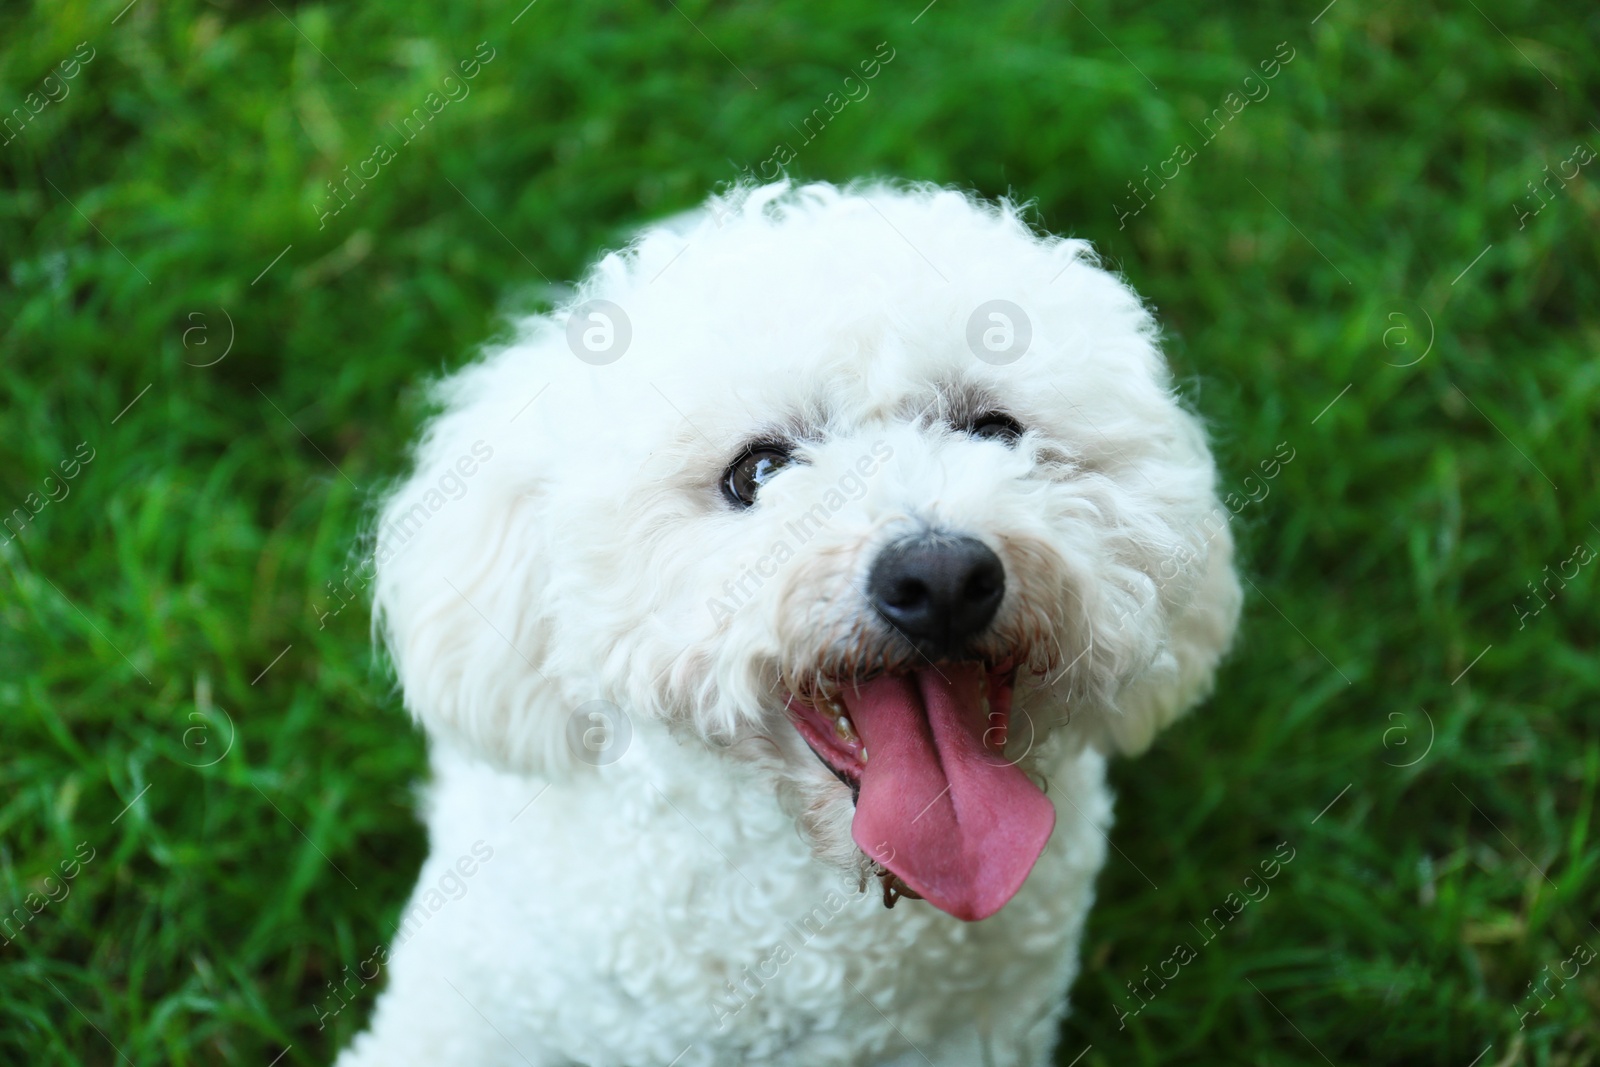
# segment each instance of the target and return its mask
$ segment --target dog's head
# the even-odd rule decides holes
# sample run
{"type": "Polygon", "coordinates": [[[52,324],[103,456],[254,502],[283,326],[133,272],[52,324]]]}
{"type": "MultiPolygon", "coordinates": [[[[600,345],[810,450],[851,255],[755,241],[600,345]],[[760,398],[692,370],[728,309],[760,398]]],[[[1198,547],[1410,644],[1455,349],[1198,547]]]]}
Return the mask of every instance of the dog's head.
{"type": "Polygon", "coordinates": [[[387,504],[378,540],[376,602],[410,709],[433,731],[502,765],[547,775],[587,771],[569,726],[597,698],[766,769],[818,856],[970,920],[993,914],[1020,886],[1052,831],[1055,810],[1038,785],[1042,752],[1077,743],[1133,752],[1204,693],[1235,624],[1240,599],[1202,428],[1175,400],[1150,315],[1124,283],[1099,268],[1085,243],[1034,235],[1012,209],[935,188],[741,188],[692,218],[656,228],[598,265],[568,309],[524,323],[518,339],[447,381],[411,478],[387,504]]]}

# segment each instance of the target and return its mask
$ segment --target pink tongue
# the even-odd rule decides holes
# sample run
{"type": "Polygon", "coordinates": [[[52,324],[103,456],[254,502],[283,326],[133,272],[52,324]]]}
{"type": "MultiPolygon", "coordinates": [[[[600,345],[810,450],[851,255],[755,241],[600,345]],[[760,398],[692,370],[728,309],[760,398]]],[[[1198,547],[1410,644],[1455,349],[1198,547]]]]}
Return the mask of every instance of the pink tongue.
{"type": "Polygon", "coordinates": [[[982,741],[987,728],[980,699],[990,680],[980,664],[963,664],[922,670],[908,676],[881,676],[842,696],[867,753],[851,834],[861,848],[935,906],[963,920],[976,921],[994,914],[1019,890],[1054,828],[1055,807],[1027,776],[982,741]]]}

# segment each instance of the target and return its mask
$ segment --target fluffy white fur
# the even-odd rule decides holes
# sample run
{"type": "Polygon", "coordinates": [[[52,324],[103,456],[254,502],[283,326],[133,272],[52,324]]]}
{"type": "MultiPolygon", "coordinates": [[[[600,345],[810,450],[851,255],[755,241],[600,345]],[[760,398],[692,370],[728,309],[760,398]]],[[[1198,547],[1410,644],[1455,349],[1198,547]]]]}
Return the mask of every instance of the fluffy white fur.
{"type": "Polygon", "coordinates": [[[927,186],[739,188],[692,217],[650,229],[594,267],[572,303],[605,298],[625,310],[632,341],[615,363],[594,367],[568,349],[567,309],[521,322],[516,339],[445,381],[411,476],[384,510],[375,600],[408,706],[430,733],[435,774],[426,808],[431,851],[396,943],[372,1023],[339,1065],[589,1065],[593,1067],[1048,1063],[1111,821],[1105,757],[1137,750],[1205,693],[1234,629],[1240,597],[1201,425],[1176,401],[1150,313],[1082,242],[1033,234],[1014,208],[927,186]],[[903,534],[930,527],[979,537],[1003,559],[1009,581],[991,640],[1023,662],[1007,756],[1046,782],[1059,816],[1053,837],[1020,893],[993,918],[969,925],[913,899],[888,910],[850,833],[851,794],[804,745],[784,714],[785,693],[875,641],[861,585],[876,550],[903,534]],[[748,441],[773,434],[797,441],[804,462],[778,473],[748,512],[729,507],[718,487],[723,472],[748,441]],[[976,358],[966,339],[971,312],[995,298],[1023,307],[1033,330],[1027,353],[1003,367],[976,358]],[[632,736],[619,760],[593,767],[572,742],[574,712],[595,699],[623,708],[632,736]],[[1028,430],[1015,447],[966,435],[961,420],[990,409],[1008,412],[1028,430]],[[813,535],[801,542],[790,525],[810,513],[813,535]]]}

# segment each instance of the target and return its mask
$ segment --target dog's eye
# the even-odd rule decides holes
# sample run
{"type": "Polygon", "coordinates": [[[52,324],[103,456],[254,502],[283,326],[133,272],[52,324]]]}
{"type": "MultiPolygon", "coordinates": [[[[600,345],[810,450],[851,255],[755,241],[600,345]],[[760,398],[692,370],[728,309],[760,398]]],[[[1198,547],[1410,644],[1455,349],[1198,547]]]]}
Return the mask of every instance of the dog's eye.
{"type": "Polygon", "coordinates": [[[1024,429],[1017,420],[1003,413],[992,412],[976,418],[968,428],[968,432],[972,437],[982,440],[996,440],[1009,446],[1022,436],[1024,429]]]}
{"type": "Polygon", "coordinates": [[[723,478],[723,491],[729,502],[740,508],[747,508],[753,505],[760,488],[764,485],[779,471],[794,461],[788,450],[770,445],[752,447],[729,467],[723,478]]]}

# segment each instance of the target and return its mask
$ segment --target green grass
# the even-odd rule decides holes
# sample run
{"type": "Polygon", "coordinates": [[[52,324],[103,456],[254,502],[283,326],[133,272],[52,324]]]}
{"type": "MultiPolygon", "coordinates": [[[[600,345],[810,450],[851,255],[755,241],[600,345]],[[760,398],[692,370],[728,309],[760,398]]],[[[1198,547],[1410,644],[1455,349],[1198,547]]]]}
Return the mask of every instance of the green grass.
{"type": "Polygon", "coordinates": [[[1600,962],[1585,967],[1519,1030],[1530,989],[1583,942],[1600,951],[1600,847],[1593,827],[1600,768],[1595,563],[1519,624],[1535,585],[1583,545],[1600,552],[1596,415],[1600,407],[1600,161],[1590,163],[1521,228],[1513,205],[1581,144],[1599,150],[1600,21],[1592,4],[1334,4],[1190,4],[906,4],[580,5],[290,4],[67,0],[4,14],[0,107],[9,114],[84,40],[94,57],[0,152],[0,515],[40,502],[80,445],[94,456],[0,551],[0,906],[25,907],[67,863],[69,891],[0,943],[0,1062],[270,1064],[323,1064],[362,1024],[371,996],[317,1028],[328,980],[387,940],[425,845],[411,808],[425,753],[370,645],[363,604],[319,621],[377,490],[397,473],[427,375],[462,362],[508,310],[540,307],[631,224],[684,207],[789,141],[800,177],[899,175],[1035,199],[1042,226],[1092,239],[1159,309],[1185,393],[1209,421],[1230,490],[1286,442],[1295,457],[1238,516],[1250,583],[1242,638],[1209,706],[1116,774],[1120,814],[1060,1060],[1109,1064],[1437,1064],[1600,1063],[1600,962]],[[360,161],[483,40],[496,58],[322,230],[316,213],[329,180],[360,161]],[[802,146],[793,128],[885,40],[895,57],[813,142],[802,146]],[[1295,57],[1209,145],[1196,128],[1282,41],[1295,57]],[[1283,841],[1295,857],[1211,943],[1195,930],[1283,841]],[[1121,229],[1114,204],[1183,142],[1195,157],[1121,229]],[[1181,941],[1196,955],[1120,1030],[1117,1016],[1181,941]]]}

